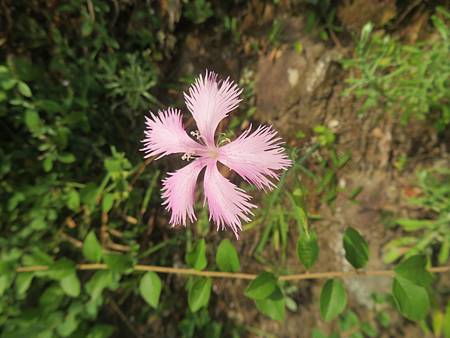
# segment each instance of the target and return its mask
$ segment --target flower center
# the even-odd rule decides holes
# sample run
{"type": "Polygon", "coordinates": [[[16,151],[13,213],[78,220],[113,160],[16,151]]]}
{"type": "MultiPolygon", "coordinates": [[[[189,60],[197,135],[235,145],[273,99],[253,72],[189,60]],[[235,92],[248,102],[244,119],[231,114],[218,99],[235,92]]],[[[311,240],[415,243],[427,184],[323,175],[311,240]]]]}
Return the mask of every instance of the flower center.
{"type": "Polygon", "coordinates": [[[209,148],[207,151],[207,156],[213,159],[218,159],[219,155],[219,152],[217,148],[209,148]]]}

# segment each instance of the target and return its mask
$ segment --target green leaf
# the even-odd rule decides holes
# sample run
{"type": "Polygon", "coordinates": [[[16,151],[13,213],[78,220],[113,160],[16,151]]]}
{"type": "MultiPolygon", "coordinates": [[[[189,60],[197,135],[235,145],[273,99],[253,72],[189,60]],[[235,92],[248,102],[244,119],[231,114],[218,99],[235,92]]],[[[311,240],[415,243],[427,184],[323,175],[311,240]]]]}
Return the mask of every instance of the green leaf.
{"type": "Polygon", "coordinates": [[[349,226],[344,233],[343,241],[343,245],[345,250],[345,256],[348,262],[354,267],[358,269],[363,267],[367,264],[369,257],[369,251],[368,244],[365,239],[361,236],[357,230],[349,226]]]}
{"type": "Polygon", "coordinates": [[[245,295],[250,298],[255,300],[259,300],[264,299],[270,296],[274,291],[277,286],[277,277],[273,274],[269,272],[263,272],[257,276],[248,286],[245,291],[245,295]]]}
{"type": "Polygon", "coordinates": [[[161,280],[158,275],[154,272],[147,272],[140,280],[139,290],[141,295],[148,304],[154,308],[158,308],[159,301],[162,285],[161,280]]]}
{"type": "Polygon", "coordinates": [[[73,154],[69,153],[63,153],[58,156],[58,159],[61,163],[68,164],[72,163],[76,161],[76,157],[73,154]]]}
{"type": "Polygon", "coordinates": [[[450,253],[450,233],[448,233],[448,235],[444,237],[442,242],[440,250],[439,249],[438,260],[439,264],[444,265],[447,261],[449,259],[450,253]]]}
{"type": "Polygon", "coordinates": [[[43,163],[43,168],[45,172],[49,172],[51,171],[53,167],[54,157],[52,156],[48,156],[44,158],[43,163]]]}
{"type": "Polygon", "coordinates": [[[15,284],[16,290],[16,292],[19,298],[23,297],[30,286],[33,278],[34,276],[32,272],[26,272],[22,273],[19,273],[16,278],[15,284]]]}
{"type": "Polygon", "coordinates": [[[363,322],[361,325],[361,330],[366,336],[376,338],[374,337],[379,337],[379,333],[377,327],[368,322],[363,322]]]}
{"type": "Polygon", "coordinates": [[[101,294],[104,289],[113,285],[113,280],[111,271],[102,270],[96,272],[86,284],[86,289],[87,293],[91,296],[92,300],[96,300],[101,294]]]}
{"type": "Polygon", "coordinates": [[[65,316],[64,320],[56,327],[58,334],[63,337],[67,337],[74,333],[77,328],[79,324],[79,320],[73,315],[67,315],[69,316],[65,316]]]}
{"type": "Polygon", "coordinates": [[[218,247],[216,255],[216,263],[221,271],[228,272],[236,272],[240,270],[240,264],[238,254],[235,248],[228,238],[221,241],[218,247]]]}
{"type": "Polygon", "coordinates": [[[315,328],[312,333],[312,338],[328,338],[326,334],[325,334],[321,331],[315,328]]]}
{"type": "Polygon", "coordinates": [[[81,313],[85,311],[85,306],[80,302],[76,301],[72,302],[68,309],[63,321],[60,322],[56,328],[58,334],[63,337],[67,337],[73,334],[78,327],[80,323],[80,319],[77,318],[81,313]]]}
{"type": "Polygon", "coordinates": [[[388,328],[391,324],[391,316],[385,311],[380,311],[376,316],[377,321],[380,323],[383,328],[388,328]]]}
{"type": "Polygon", "coordinates": [[[102,257],[102,248],[96,237],[95,233],[91,230],[88,235],[86,237],[83,244],[82,252],[84,257],[88,260],[96,263],[100,261],[102,257]]]}
{"type": "Polygon", "coordinates": [[[113,205],[114,201],[114,194],[110,193],[106,193],[103,198],[102,203],[102,212],[104,213],[108,213],[111,209],[113,205]]]}
{"type": "Polygon", "coordinates": [[[26,97],[31,97],[32,95],[31,89],[29,87],[25,82],[20,81],[19,83],[18,81],[18,87],[17,87],[20,94],[26,97]]]}
{"type": "Polygon", "coordinates": [[[414,231],[429,227],[433,225],[433,222],[429,220],[406,219],[405,219],[399,219],[395,222],[402,226],[403,230],[408,231],[414,231]]]}
{"type": "Polygon", "coordinates": [[[421,286],[426,287],[430,285],[433,279],[433,276],[426,269],[427,258],[423,255],[416,255],[412,256],[399,264],[394,270],[396,275],[408,280],[411,282],[421,286]]]}
{"type": "Polygon", "coordinates": [[[64,298],[64,293],[60,286],[58,284],[54,283],[47,288],[45,290],[41,295],[39,299],[39,305],[42,310],[50,313],[58,309],[64,298]]]}
{"type": "Polygon", "coordinates": [[[205,240],[201,239],[195,246],[186,256],[186,261],[188,265],[192,268],[197,270],[201,270],[205,269],[207,265],[206,252],[206,247],[205,240]]]}
{"type": "Polygon", "coordinates": [[[322,319],[326,321],[330,321],[336,318],[345,308],[347,304],[347,297],[346,292],[341,282],[335,279],[329,279],[322,288],[320,296],[320,312],[322,319]]]}
{"type": "Polygon", "coordinates": [[[17,80],[13,78],[9,78],[11,79],[5,79],[1,81],[2,88],[6,90],[10,90],[11,89],[17,84],[17,80]]]}
{"type": "Polygon", "coordinates": [[[113,272],[121,274],[122,273],[129,272],[132,268],[133,264],[131,258],[127,255],[115,253],[109,253],[104,255],[104,260],[110,270],[113,272]]]}
{"type": "Polygon", "coordinates": [[[318,257],[319,253],[319,248],[317,240],[317,236],[315,232],[311,231],[309,234],[305,233],[300,236],[297,243],[297,254],[300,261],[304,266],[308,270],[314,265],[318,257]]]}
{"type": "Polygon", "coordinates": [[[81,33],[83,37],[87,37],[88,36],[92,33],[94,26],[94,22],[89,18],[85,18],[82,23],[81,29],[81,33]]]}
{"type": "Polygon", "coordinates": [[[4,293],[9,287],[12,282],[12,274],[4,274],[0,275],[0,297],[2,297],[4,293]]]}
{"type": "Polygon", "coordinates": [[[66,258],[62,258],[52,264],[47,271],[46,274],[49,278],[60,281],[61,280],[66,277],[76,272],[76,267],[74,262],[66,258]]]}
{"type": "Polygon", "coordinates": [[[66,203],[67,207],[73,211],[78,211],[80,206],[80,198],[79,193],[75,190],[70,190],[67,195],[67,198],[66,203]]]}
{"type": "Polygon", "coordinates": [[[96,324],[90,331],[86,338],[107,338],[111,336],[114,332],[114,327],[110,325],[102,324],[96,324]]]}
{"type": "Polygon", "coordinates": [[[348,311],[342,315],[339,321],[340,330],[343,331],[348,331],[354,328],[359,326],[360,322],[358,316],[352,311],[350,310],[348,311]]]}
{"type": "Polygon", "coordinates": [[[196,312],[201,308],[208,305],[209,300],[212,286],[212,282],[211,278],[206,278],[202,277],[195,280],[190,286],[188,294],[188,305],[192,312],[196,312]]]}
{"type": "Polygon", "coordinates": [[[255,301],[257,309],[272,319],[279,321],[283,321],[285,317],[285,298],[280,288],[277,285],[275,289],[270,296],[264,299],[257,300],[255,301]]]}
{"type": "Polygon", "coordinates": [[[392,293],[397,307],[401,314],[411,320],[419,321],[425,318],[430,307],[430,300],[426,289],[422,286],[418,285],[407,279],[397,275],[394,279],[392,289],[392,293]]]}
{"type": "Polygon", "coordinates": [[[75,272],[60,280],[60,285],[63,291],[68,295],[72,297],[78,297],[80,293],[80,282],[78,278],[76,273],[75,272]]]}
{"type": "Polygon", "coordinates": [[[97,194],[99,190],[99,188],[96,184],[91,182],[81,189],[80,194],[80,198],[82,202],[83,203],[92,211],[95,207],[96,202],[97,198],[97,194]]]}
{"type": "Polygon", "coordinates": [[[30,131],[36,130],[41,125],[41,121],[38,113],[34,110],[26,110],[25,114],[24,121],[26,125],[30,131]]]}
{"type": "Polygon", "coordinates": [[[443,334],[445,338],[450,338],[450,300],[447,304],[443,322],[443,334]]]}

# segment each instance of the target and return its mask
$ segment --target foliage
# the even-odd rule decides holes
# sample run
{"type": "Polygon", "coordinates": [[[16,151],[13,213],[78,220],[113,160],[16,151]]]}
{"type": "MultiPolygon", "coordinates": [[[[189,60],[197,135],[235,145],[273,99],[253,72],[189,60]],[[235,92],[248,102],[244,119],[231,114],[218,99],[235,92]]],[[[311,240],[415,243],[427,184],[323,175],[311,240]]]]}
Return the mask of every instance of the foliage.
{"type": "Polygon", "coordinates": [[[450,218],[450,170],[444,167],[420,171],[417,174],[417,182],[420,192],[417,196],[409,198],[408,201],[411,207],[422,209],[428,217],[419,219],[413,218],[399,218],[394,221],[407,235],[396,238],[385,245],[384,252],[384,260],[389,263],[403,257],[407,258],[417,254],[423,253],[430,257],[437,251],[437,260],[440,264],[444,264],[449,261],[450,241],[450,230],[449,226],[450,218]]]}
{"type": "MultiPolygon", "coordinates": [[[[195,337],[243,336],[243,329],[231,320],[223,321],[217,311],[209,311],[217,301],[213,279],[206,276],[192,276],[178,282],[161,274],[137,269],[137,264],[186,267],[200,273],[206,269],[228,273],[241,272],[241,262],[235,242],[225,239],[216,245],[211,240],[207,213],[202,212],[194,225],[179,232],[164,229],[158,183],[162,172],[167,172],[166,163],[143,162],[137,150],[142,133],[143,115],[148,109],[157,110],[168,88],[177,88],[178,80],[166,76],[180,35],[173,32],[192,26],[205,28],[209,21],[221,22],[237,43],[240,39],[235,16],[222,16],[219,3],[205,0],[182,1],[179,16],[147,2],[92,0],[72,0],[44,5],[36,1],[14,3],[10,13],[14,29],[7,32],[5,49],[0,53],[0,221],[0,337],[79,337],[98,338],[128,335],[137,326],[160,321],[172,336],[195,337]],[[96,264],[94,270],[83,270],[84,263],[96,264]],[[26,272],[30,266],[39,268],[26,272]]],[[[313,223],[317,216],[307,211],[307,190],[300,176],[311,177],[321,198],[331,204],[338,191],[338,173],[351,157],[347,154],[338,154],[335,146],[336,136],[330,128],[316,125],[314,143],[303,151],[291,149],[294,166],[264,202],[264,209],[246,229],[263,225],[263,231],[255,249],[255,257],[265,264],[263,270],[243,291],[261,313],[279,322],[297,308],[294,285],[280,278],[291,269],[315,269],[320,253],[318,233],[313,223]],[[286,266],[291,237],[297,244],[298,266],[286,266]],[[264,258],[272,255],[268,242],[283,264],[264,258]]],[[[435,217],[422,224],[420,230],[434,235],[424,250],[416,250],[396,269],[392,295],[400,312],[408,318],[423,319],[431,305],[431,283],[425,270],[426,259],[411,255],[424,251],[431,258],[431,247],[449,235],[444,226],[448,212],[448,185],[427,183],[425,193],[417,202],[433,211],[435,217]],[[410,299],[411,292],[421,294],[417,299],[410,299]]],[[[344,284],[337,278],[324,283],[318,304],[324,321],[338,320],[349,328],[355,317],[345,311],[347,300],[344,284]]],[[[348,261],[357,269],[364,269],[370,257],[367,241],[354,229],[348,228],[344,234],[343,247],[348,261]]],[[[234,130],[253,117],[255,110],[254,73],[246,67],[241,79],[245,104],[242,115],[230,123],[234,130]]],[[[275,46],[279,41],[282,23],[276,20],[269,32],[269,42],[275,46]]],[[[435,332],[448,332],[448,325],[439,324],[439,317],[449,318],[448,306],[433,322],[435,332]]],[[[440,257],[448,256],[448,240],[442,243],[440,257]]],[[[326,29],[332,31],[333,14],[326,29]]]]}
{"type": "Polygon", "coordinates": [[[429,119],[434,122],[437,130],[442,131],[450,122],[450,112],[448,103],[450,99],[449,89],[450,67],[449,61],[450,39],[450,13],[443,8],[438,8],[436,14],[432,17],[434,25],[434,34],[432,38],[411,45],[407,45],[390,36],[372,32],[374,26],[369,23],[363,28],[360,39],[357,43],[354,57],[342,61],[344,67],[352,71],[351,76],[347,79],[348,87],[346,93],[353,94],[362,101],[361,112],[366,113],[372,108],[378,106],[385,112],[392,115],[399,116],[402,122],[406,123],[411,119],[429,119]]]}

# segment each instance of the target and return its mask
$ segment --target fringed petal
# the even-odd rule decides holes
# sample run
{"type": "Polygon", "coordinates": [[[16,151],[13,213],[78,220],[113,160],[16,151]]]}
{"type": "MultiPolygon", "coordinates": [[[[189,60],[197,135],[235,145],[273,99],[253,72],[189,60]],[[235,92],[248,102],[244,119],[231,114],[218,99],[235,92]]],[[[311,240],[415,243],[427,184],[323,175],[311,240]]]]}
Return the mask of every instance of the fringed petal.
{"type": "Polygon", "coordinates": [[[187,218],[192,222],[197,219],[194,212],[195,198],[195,188],[197,180],[199,174],[206,164],[206,162],[199,159],[196,160],[175,172],[171,173],[163,180],[162,197],[164,201],[163,204],[171,213],[170,224],[173,226],[182,224],[186,226],[187,218]]]}
{"type": "Polygon", "coordinates": [[[170,108],[165,111],[160,112],[156,115],[150,112],[150,117],[145,117],[146,123],[145,137],[142,141],[144,146],[141,150],[145,152],[145,158],[153,156],[157,156],[160,158],[168,154],[179,153],[194,154],[197,149],[202,148],[202,146],[189,137],[183,126],[181,112],[176,109],[170,108]]]}
{"type": "Polygon", "coordinates": [[[204,186],[205,202],[207,202],[209,210],[209,218],[213,220],[216,225],[218,230],[228,227],[232,230],[238,239],[239,233],[242,229],[241,223],[241,219],[247,222],[250,221],[249,214],[253,215],[251,209],[257,207],[248,201],[252,198],[242,190],[233,184],[218,171],[216,162],[208,163],[206,168],[204,180],[204,186]]]}
{"type": "Polygon", "coordinates": [[[239,96],[242,91],[235,83],[228,78],[224,81],[220,82],[217,81],[217,74],[207,71],[204,76],[200,75],[195,82],[189,89],[188,93],[184,93],[186,103],[196,122],[201,135],[208,146],[214,145],[214,137],[216,129],[221,120],[225,118],[229,113],[237,107],[240,101],[239,96]]]}
{"type": "Polygon", "coordinates": [[[219,149],[219,161],[236,172],[247,181],[253,184],[260,189],[267,189],[271,190],[275,185],[269,178],[277,180],[279,177],[279,171],[287,169],[293,163],[288,158],[282,146],[282,141],[277,135],[276,131],[269,126],[259,126],[255,131],[251,132],[251,127],[245,131],[235,140],[225,145],[219,149]]]}

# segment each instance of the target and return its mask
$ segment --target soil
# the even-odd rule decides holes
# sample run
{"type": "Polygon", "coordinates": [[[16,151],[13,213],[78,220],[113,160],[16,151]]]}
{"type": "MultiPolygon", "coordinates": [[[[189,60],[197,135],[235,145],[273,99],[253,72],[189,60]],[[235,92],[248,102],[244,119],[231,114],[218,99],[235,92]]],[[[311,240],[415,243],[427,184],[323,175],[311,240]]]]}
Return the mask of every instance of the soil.
{"type": "MultiPolygon", "coordinates": [[[[306,149],[315,125],[327,125],[337,134],[336,149],[339,154],[350,152],[352,160],[338,173],[340,191],[331,206],[320,202],[312,189],[308,197],[308,208],[311,213],[320,215],[321,219],[313,223],[318,235],[321,252],[313,271],[347,270],[351,268],[345,260],[342,245],[342,230],[349,225],[357,229],[369,240],[371,254],[368,269],[386,269],[382,259],[382,246],[397,235],[385,226],[384,217],[385,213],[404,214],[405,198],[413,183],[418,166],[432,166],[437,161],[449,161],[448,149],[437,140],[431,127],[423,122],[412,121],[407,127],[392,118],[378,118],[382,112],[376,110],[363,116],[357,114],[360,103],[353,98],[344,96],[346,72],[341,68],[339,60],[350,55],[353,46],[350,37],[343,35],[325,42],[316,34],[307,32],[305,11],[294,11],[287,5],[274,6],[253,1],[241,13],[242,44],[234,44],[231,37],[219,33],[195,31],[187,35],[181,48],[181,57],[174,71],[178,76],[204,72],[205,67],[238,80],[246,68],[254,73],[256,109],[253,119],[260,122],[273,124],[290,146],[306,149]],[[274,20],[280,20],[284,28],[276,44],[267,46],[267,35],[274,20]],[[396,170],[395,161],[403,154],[408,155],[408,165],[402,170],[396,170]],[[358,187],[363,189],[354,201],[349,198],[349,192],[358,187]],[[245,46],[258,41],[261,49],[257,52],[245,46]],[[295,135],[300,130],[307,136],[300,141],[295,135]],[[300,51],[294,47],[299,42],[302,47],[300,51]]],[[[318,298],[323,281],[307,281],[296,284],[297,288],[292,297],[298,304],[298,311],[287,311],[287,319],[282,323],[270,320],[258,313],[252,301],[242,296],[247,283],[243,281],[216,280],[212,291],[218,295],[213,315],[217,320],[228,318],[246,326],[257,327],[268,336],[283,337],[310,337],[313,327],[331,333],[332,327],[319,318],[318,298]]],[[[398,14],[394,1],[376,1],[361,18],[358,11],[372,1],[362,0],[344,3],[338,8],[338,17],[349,31],[357,32],[367,20],[382,25],[398,14]]],[[[375,292],[386,292],[390,290],[390,281],[379,276],[344,280],[349,294],[350,308],[358,314],[362,320],[371,319],[375,305],[370,295],[375,292]]],[[[239,245],[242,269],[248,272],[257,272],[263,267],[250,256],[261,229],[243,232],[239,245]]],[[[380,337],[421,337],[422,331],[393,312],[391,327],[380,334],[380,337]]],[[[295,253],[295,236],[291,236],[288,263],[297,272],[303,272],[295,253]]],[[[397,30],[403,35],[408,30],[417,35],[417,21],[418,13],[411,15],[413,22],[403,20],[397,30]]],[[[265,334],[248,333],[249,338],[265,334]]],[[[221,233],[216,236],[218,241],[225,236],[221,233]]]]}

